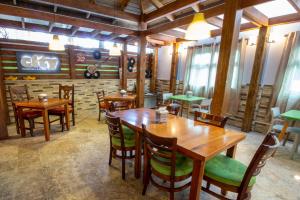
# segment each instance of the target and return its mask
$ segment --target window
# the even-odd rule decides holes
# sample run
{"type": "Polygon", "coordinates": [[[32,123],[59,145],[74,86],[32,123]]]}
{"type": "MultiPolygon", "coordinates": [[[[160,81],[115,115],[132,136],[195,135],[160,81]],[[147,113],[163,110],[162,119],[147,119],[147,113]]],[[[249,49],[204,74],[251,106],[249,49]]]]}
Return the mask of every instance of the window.
{"type": "Polygon", "coordinates": [[[202,87],[207,85],[208,84],[209,74],[209,70],[211,59],[211,53],[201,53],[196,55],[195,55],[193,59],[193,67],[191,68],[189,84],[190,85],[194,87],[202,87]]]}

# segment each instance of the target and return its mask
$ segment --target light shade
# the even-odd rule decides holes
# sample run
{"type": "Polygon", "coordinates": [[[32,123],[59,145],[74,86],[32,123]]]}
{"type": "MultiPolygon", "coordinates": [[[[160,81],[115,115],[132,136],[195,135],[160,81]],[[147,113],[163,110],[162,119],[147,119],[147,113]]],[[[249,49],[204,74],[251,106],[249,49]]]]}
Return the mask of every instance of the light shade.
{"type": "Polygon", "coordinates": [[[197,40],[206,39],[211,37],[210,31],[207,26],[207,23],[204,17],[204,14],[202,13],[196,13],[194,16],[192,23],[189,26],[186,32],[185,37],[186,40],[197,40]]]}
{"type": "Polygon", "coordinates": [[[51,42],[50,40],[49,46],[49,50],[54,51],[64,51],[65,49],[65,47],[61,42],[58,35],[53,35],[53,38],[51,42]]]}
{"type": "Polygon", "coordinates": [[[109,56],[121,56],[121,51],[119,47],[118,47],[116,43],[114,43],[113,47],[110,48],[109,52],[109,56]]]}

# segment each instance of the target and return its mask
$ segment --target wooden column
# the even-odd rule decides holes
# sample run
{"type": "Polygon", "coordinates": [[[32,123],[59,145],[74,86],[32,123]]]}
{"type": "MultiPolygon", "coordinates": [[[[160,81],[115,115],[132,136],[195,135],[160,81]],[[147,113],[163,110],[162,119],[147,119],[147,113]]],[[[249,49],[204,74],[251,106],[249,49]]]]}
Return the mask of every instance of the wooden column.
{"type": "Polygon", "coordinates": [[[123,44],[122,61],[122,66],[121,83],[121,88],[125,90],[127,90],[127,69],[128,65],[127,56],[128,58],[127,51],[127,42],[126,40],[123,44]]]}
{"type": "Polygon", "coordinates": [[[218,115],[221,114],[222,110],[225,92],[227,77],[229,66],[233,62],[237,46],[240,28],[240,23],[242,15],[242,10],[239,9],[240,5],[240,0],[225,0],[225,10],[223,24],[221,39],[220,50],[217,69],[214,92],[212,102],[212,108],[211,112],[218,115]]]}
{"type": "Polygon", "coordinates": [[[144,93],[145,77],[146,59],[146,43],[147,45],[146,37],[142,32],[138,39],[138,54],[137,73],[137,107],[143,107],[144,105],[144,93]]]}
{"type": "Polygon", "coordinates": [[[75,55],[74,46],[68,46],[69,63],[70,71],[69,71],[70,73],[70,79],[75,79],[76,77],[75,71],[76,65],[75,67],[76,62],[75,64],[75,58],[76,60],[75,55]]]}
{"type": "Polygon", "coordinates": [[[0,139],[3,139],[8,138],[7,125],[8,120],[8,116],[6,98],[6,93],[4,79],[3,71],[2,66],[2,60],[0,55],[0,114],[0,139]]]}
{"type": "Polygon", "coordinates": [[[177,73],[178,63],[178,55],[179,43],[176,42],[174,43],[173,44],[172,60],[171,64],[170,81],[170,92],[174,94],[175,94],[176,86],[177,73]]]}
{"type": "Polygon", "coordinates": [[[154,93],[155,91],[156,93],[156,84],[157,74],[158,58],[158,47],[154,47],[154,50],[152,58],[152,75],[150,83],[150,91],[154,93]]]}
{"type": "Polygon", "coordinates": [[[245,112],[244,119],[243,117],[242,131],[248,132],[251,131],[254,112],[255,112],[257,95],[261,78],[261,73],[262,71],[265,58],[265,54],[267,43],[267,39],[269,35],[269,27],[263,26],[262,26],[259,31],[254,62],[252,72],[247,98],[245,112]]]}

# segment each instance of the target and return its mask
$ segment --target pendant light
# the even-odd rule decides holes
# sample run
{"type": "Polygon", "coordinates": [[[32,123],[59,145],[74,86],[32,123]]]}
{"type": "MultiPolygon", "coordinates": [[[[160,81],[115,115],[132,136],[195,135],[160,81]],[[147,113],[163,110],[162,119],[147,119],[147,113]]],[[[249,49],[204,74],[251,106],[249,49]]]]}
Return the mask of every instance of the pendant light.
{"type": "MultiPolygon", "coordinates": [[[[55,34],[52,39],[49,43],[48,49],[51,51],[65,51],[65,47],[63,43],[60,41],[59,36],[55,34]]],[[[54,22],[53,22],[54,24],[56,20],[56,16],[54,12],[54,22]]],[[[55,6],[55,0],[53,2],[55,6]]]]}
{"type": "Polygon", "coordinates": [[[185,35],[185,39],[188,40],[197,40],[206,39],[211,37],[210,31],[207,26],[207,22],[206,21],[203,13],[196,13],[194,16],[192,23],[189,25],[185,35]]]}
{"type": "MultiPolygon", "coordinates": [[[[121,49],[118,47],[116,41],[110,49],[109,52],[109,56],[121,56],[121,49]]],[[[114,18],[115,16],[115,10],[116,12],[115,4],[115,0],[114,1],[114,18]]],[[[115,31],[115,25],[114,27],[114,33],[115,31]]]]}

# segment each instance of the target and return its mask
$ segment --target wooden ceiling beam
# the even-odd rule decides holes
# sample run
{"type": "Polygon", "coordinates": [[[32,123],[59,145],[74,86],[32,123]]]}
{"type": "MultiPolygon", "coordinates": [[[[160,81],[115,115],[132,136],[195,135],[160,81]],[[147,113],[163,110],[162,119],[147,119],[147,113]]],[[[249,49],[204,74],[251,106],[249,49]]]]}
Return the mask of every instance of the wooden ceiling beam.
{"type": "Polygon", "coordinates": [[[93,3],[88,3],[87,1],[83,1],[77,0],[78,1],[70,0],[56,1],[55,3],[51,0],[31,0],[29,1],[35,2],[42,3],[50,5],[56,5],[60,7],[71,9],[83,12],[89,12],[96,15],[101,15],[109,17],[116,18],[122,20],[126,20],[135,22],[139,22],[139,15],[137,15],[119,10],[114,10],[113,8],[93,3]]]}
{"type": "Polygon", "coordinates": [[[16,6],[4,4],[0,3],[1,11],[2,14],[10,15],[29,18],[43,20],[51,22],[55,22],[72,25],[73,26],[90,28],[94,29],[98,29],[106,31],[120,33],[118,34],[135,35],[137,31],[127,29],[125,28],[116,26],[109,24],[94,21],[82,18],[70,16],[59,14],[55,14],[55,19],[53,13],[42,11],[16,6]]]}
{"type": "MultiPolygon", "coordinates": [[[[163,23],[153,27],[145,31],[145,34],[148,35],[154,34],[185,25],[190,23],[193,19],[194,14],[192,14],[177,19],[172,22],[163,23]]],[[[220,3],[212,7],[208,5],[207,6],[203,6],[203,10],[200,11],[204,13],[206,19],[217,16],[223,14],[225,10],[224,3],[220,3]]],[[[240,4],[239,9],[244,9],[244,8],[271,1],[273,0],[241,0],[240,4]]],[[[162,14],[158,15],[159,14],[154,15],[158,18],[167,14],[176,9],[174,8],[170,9],[169,7],[170,11],[166,11],[162,14]]],[[[147,18],[146,19],[150,20],[149,14],[153,13],[154,11],[150,13],[149,13],[147,18]]],[[[180,1],[183,2],[189,2],[187,1],[180,1]]],[[[173,3],[178,2],[177,0],[173,3]]],[[[167,4],[165,7],[170,4],[167,4]]],[[[195,4],[198,2],[194,2],[195,4]]],[[[151,19],[153,18],[152,16],[151,19]]]]}
{"type": "Polygon", "coordinates": [[[276,17],[272,18],[269,19],[269,24],[270,26],[283,24],[294,23],[299,22],[300,20],[300,15],[297,13],[293,14],[292,14],[281,16],[276,17]]]}
{"type": "Polygon", "coordinates": [[[295,10],[297,10],[298,13],[300,13],[300,0],[288,0],[289,3],[293,6],[295,10]]]}
{"type": "MultiPolygon", "coordinates": [[[[158,9],[162,8],[164,5],[158,0],[151,0],[152,4],[158,9]]],[[[166,15],[166,18],[171,21],[174,21],[175,18],[174,17],[172,14],[168,14],[170,15],[166,15]]]]}
{"type": "Polygon", "coordinates": [[[129,4],[130,0],[122,0],[120,3],[120,10],[124,11],[128,5],[128,2],[129,4]]]}
{"type": "Polygon", "coordinates": [[[269,20],[267,16],[266,16],[255,8],[253,7],[248,7],[243,10],[243,17],[248,20],[252,23],[258,26],[268,26],[268,20],[269,20]]]}
{"type": "Polygon", "coordinates": [[[223,24],[223,20],[217,17],[213,17],[209,18],[205,21],[208,21],[206,22],[217,27],[222,28],[223,24]]]}

